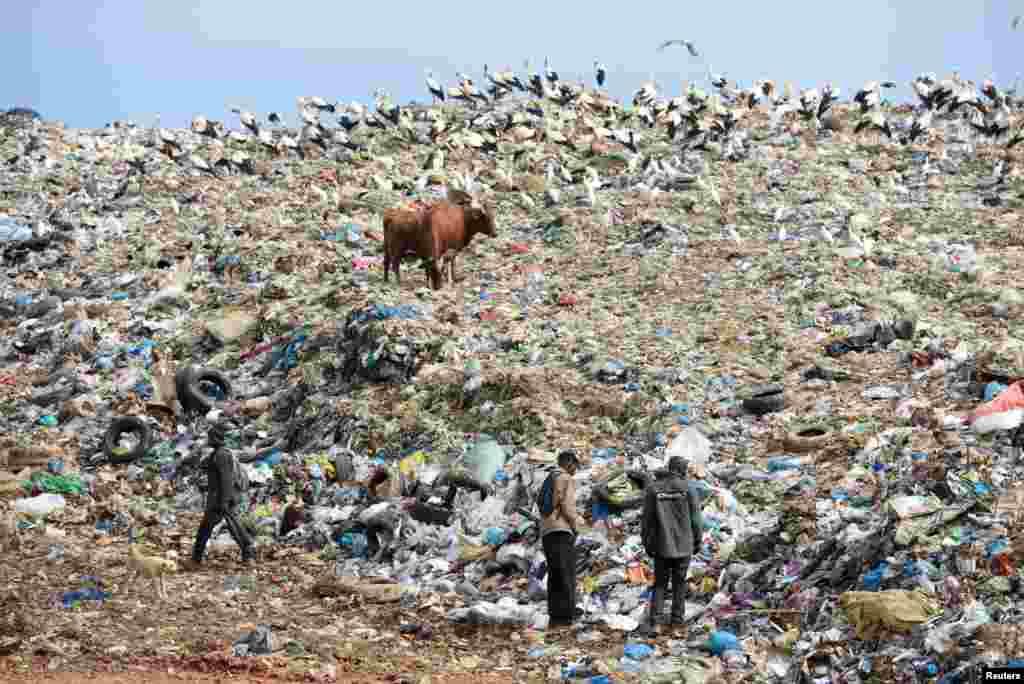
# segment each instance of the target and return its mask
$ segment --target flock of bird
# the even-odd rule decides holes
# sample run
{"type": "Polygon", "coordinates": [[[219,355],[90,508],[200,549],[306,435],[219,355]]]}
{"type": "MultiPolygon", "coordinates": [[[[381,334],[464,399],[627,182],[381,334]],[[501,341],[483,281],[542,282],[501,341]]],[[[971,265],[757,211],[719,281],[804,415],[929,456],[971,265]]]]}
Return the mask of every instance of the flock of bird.
{"type": "MultiPolygon", "coordinates": [[[[684,83],[680,96],[664,96],[652,77],[633,93],[632,107],[626,107],[603,91],[609,74],[599,60],[594,60],[594,87],[561,78],[545,57],[543,73],[531,69],[529,60],[522,76],[509,69],[493,71],[484,64],[482,87],[466,74],[458,73],[454,85],[444,85],[427,69],[425,83],[432,106],[396,105],[385,91],[375,91],[373,108],[357,103],[330,102],[319,96],[297,98],[298,127],[286,129],[283,115],[272,111],[263,123],[254,113],[232,106],[243,130],[226,131],[224,123],[196,115],[190,128],[206,146],[202,155],[194,144],[185,146],[175,132],[158,127],[156,143],[168,158],[212,176],[233,172],[255,174],[252,151],[260,146],[273,154],[307,156],[315,146],[324,154],[342,155],[362,151],[372,153],[377,134],[387,132],[407,144],[432,145],[424,170],[443,171],[446,151],[467,147],[510,160],[513,165],[547,159],[539,143],[552,142],[578,150],[584,145],[623,146],[631,169],[667,169],[672,166],[639,154],[642,136],[660,136],[678,151],[707,149],[708,144],[722,145],[726,158],[737,159],[745,154],[743,118],[755,109],[768,114],[771,127],[776,131],[787,114],[794,113],[816,134],[827,135],[841,127],[834,108],[841,91],[829,84],[795,93],[788,82],[780,91],[772,80],[759,80],[745,88],[708,68],[709,91],[684,83]],[[505,101],[516,94],[524,96],[508,107],[505,101]],[[333,116],[337,125],[328,125],[325,114],[333,116]]],[[[1011,147],[1024,140],[1021,130],[1011,133],[1010,118],[1013,91],[1003,92],[987,79],[980,89],[955,73],[944,80],[926,72],[910,83],[917,106],[894,108],[883,102],[882,90],[895,88],[893,81],[869,81],[851,98],[860,116],[853,134],[873,133],[899,145],[925,142],[940,122],[958,122],[978,136],[1011,147]]],[[[658,52],[674,46],[685,48],[690,57],[702,57],[692,40],[669,40],[658,45],[658,52]]]]}

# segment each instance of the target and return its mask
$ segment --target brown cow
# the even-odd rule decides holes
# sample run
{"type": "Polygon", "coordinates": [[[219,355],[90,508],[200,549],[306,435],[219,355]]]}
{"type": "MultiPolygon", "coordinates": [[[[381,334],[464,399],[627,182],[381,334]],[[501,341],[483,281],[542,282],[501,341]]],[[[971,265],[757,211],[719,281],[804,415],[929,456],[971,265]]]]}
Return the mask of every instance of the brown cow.
{"type": "Polygon", "coordinates": [[[448,270],[449,280],[453,283],[458,281],[455,274],[455,263],[457,254],[468,245],[477,233],[492,237],[496,236],[496,226],[493,212],[479,207],[458,206],[443,202],[436,205],[429,210],[424,220],[426,231],[424,236],[429,238],[428,244],[417,254],[426,258],[431,275],[433,289],[440,289],[443,273],[448,270]],[[440,269],[438,261],[442,261],[440,269]]]}
{"type": "MultiPolygon", "coordinates": [[[[425,241],[423,234],[426,230],[425,221],[427,210],[388,209],[383,212],[383,224],[385,256],[384,261],[384,280],[388,281],[389,273],[393,266],[397,281],[400,286],[400,262],[404,256],[417,256],[429,246],[429,241],[425,241]]],[[[424,267],[429,279],[429,267],[425,262],[424,267]]]]}

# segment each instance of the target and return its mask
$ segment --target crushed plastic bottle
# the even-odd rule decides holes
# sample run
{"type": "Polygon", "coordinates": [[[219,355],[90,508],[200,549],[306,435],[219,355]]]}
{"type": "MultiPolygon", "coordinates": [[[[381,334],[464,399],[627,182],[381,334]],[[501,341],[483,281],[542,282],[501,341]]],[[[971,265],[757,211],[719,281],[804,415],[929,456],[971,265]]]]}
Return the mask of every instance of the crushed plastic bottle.
{"type": "Polygon", "coordinates": [[[17,242],[29,240],[33,237],[33,233],[30,227],[16,221],[12,218],[7,216],[2,216],[0,219],[0,242],[17,242]]]}

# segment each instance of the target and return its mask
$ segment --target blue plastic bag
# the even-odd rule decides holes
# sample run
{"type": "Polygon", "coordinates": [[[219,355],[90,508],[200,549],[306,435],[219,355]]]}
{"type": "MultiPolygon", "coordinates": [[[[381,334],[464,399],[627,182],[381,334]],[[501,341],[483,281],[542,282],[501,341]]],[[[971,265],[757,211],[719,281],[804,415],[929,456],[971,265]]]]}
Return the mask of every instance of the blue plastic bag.
{"type": "Polygon", "coordinates": [[[630,660],[639,661],[649,657],[653,652],[653,648],[647,644],[641,643],[631,643],[624,646],[624,656],[630,660]]]}
{"type": "Polygon", "coordinates": [[[489,483],[493,481],[498,470],[504,465],[506,456],[504,450],[492,437],[482,437],[473,446],[467,454],[465,458],[466,467],[480,483],[489,483]]]}
{"type": "Polygon", "coordinates": [[[725,652],[731,650],[742,650],[736,635],[727,631],[714,631],[709,637],[707,644],[709,650],[715,655],[720,655],[725,652]]]}

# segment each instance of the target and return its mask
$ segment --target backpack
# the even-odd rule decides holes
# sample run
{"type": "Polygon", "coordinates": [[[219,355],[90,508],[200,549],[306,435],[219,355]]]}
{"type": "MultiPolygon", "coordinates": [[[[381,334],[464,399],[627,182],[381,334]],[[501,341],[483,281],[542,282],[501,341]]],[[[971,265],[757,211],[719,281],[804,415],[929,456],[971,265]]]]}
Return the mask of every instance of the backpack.
{"type": "Polygon", "coordinates": [[[249,481],[248,476],[244,468],[242,468],[238,458],[231,454],[233,474],[234,484],[235,487],[240,493],[245,492],[249,489],[249,481]]]}
{"type": "Polygon", "coordinates": [[[558,470],[553,470],[545,480],[538,495],[537,503],[540,512],[543,517],[547,517],[554,511],[555,505],[554,497],[555,491],[555,484],[559,474],[558,470]]]}

